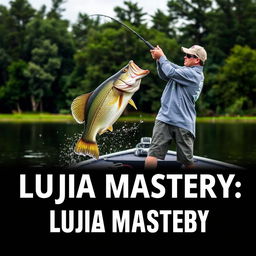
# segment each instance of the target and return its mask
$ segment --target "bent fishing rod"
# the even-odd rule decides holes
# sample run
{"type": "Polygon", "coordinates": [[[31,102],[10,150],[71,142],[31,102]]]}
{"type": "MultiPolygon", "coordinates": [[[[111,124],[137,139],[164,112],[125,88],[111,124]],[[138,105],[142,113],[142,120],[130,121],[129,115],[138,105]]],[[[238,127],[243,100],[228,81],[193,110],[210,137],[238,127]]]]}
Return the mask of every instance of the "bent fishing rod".
{"type": "Polygon", "coordinates": [[[127,29],[134,34],[146,44],[150,49],[153,49],[156,48],[147,41],[140,35],[135,31],[128,26],[122,22],[110,16],[105,15],[101,14],[93,14],[88,16],[101,16],[109,18],[125,27],[127,29]]]}

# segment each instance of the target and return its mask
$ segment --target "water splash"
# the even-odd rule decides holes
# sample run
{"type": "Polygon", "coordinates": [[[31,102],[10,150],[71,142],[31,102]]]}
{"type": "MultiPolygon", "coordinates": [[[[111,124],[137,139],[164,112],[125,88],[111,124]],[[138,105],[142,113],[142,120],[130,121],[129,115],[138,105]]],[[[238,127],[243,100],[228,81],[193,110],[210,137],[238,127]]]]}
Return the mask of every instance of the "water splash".
{"type": "MultiPolygon", "coordinates": [[[[102,135],[101,136],[97,135],[97,141],[99,149],[101,155],[107,154],[135,147],[139,140],[139,127],[144,121],[140,121],[135,123],[128,122],[118,123],[114,126],[113,132],[107,132],[102,135]]],[[[62,167],[72,166],[77,163],[85,160],[90,159],[90,157],[77,155],[74,151],[74,147],[76,142],[81,138],[82,133],[76,133],[71,136],[64,135],[64,143],[60,145],[60,149],[59,162],[62,167]]]]}
{"type": "Polygon", "coordinates": [[[135,123],[125,122],[123,123],[122,123],[120,127],[114,128],[114,132],[108,132],[99,137],[98,141],[99,147],[101,154],[107,154],[127,149],[134,147],[137,143],[138,139],[137,139],[139,128],[140,122],[135,123]]]}
{"type": "Polygon", "coordinates": [[[60,147],[59,162],[60,166],[65,167],[73,165],[83,160],[85,160],[85,158],[76,154],[75,155],[74,149],[75,143],[81,138],[82,134],[83,133],[76,133],[72,136],[69,136],[65,134],[64,135],[64,143],[60,145],[60,147]]]}

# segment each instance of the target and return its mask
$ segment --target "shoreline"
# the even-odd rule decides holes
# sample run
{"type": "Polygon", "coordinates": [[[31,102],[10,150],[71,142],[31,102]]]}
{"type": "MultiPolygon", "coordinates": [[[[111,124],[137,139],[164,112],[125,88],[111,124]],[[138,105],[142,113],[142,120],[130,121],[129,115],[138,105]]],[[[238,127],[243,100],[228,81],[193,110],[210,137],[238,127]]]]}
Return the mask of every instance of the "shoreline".
{"type": "MultiPolygon", "coordinates": [[[[39,113],[25,113],[23,114],[0,114],[0,123],[9,122],[52,122],[52,123],[56,122],[60,122],[75,123],[75,121],[70,114],[61,114],[39,113]]],[[[197,117],[197,122],[217,123],[218,122],[249,122],[256,123],[256,116],[237,116],[233,117],[229,116],[219,116],[217,117],[197,117]]],[[[129,115],[122,116],[117,120],[120,122],[140,122],[138,121],[147,122],[152,122],[156,119],[154,114],[146,114],[142,113],[138,115],[133,114],[129,115]]]]}

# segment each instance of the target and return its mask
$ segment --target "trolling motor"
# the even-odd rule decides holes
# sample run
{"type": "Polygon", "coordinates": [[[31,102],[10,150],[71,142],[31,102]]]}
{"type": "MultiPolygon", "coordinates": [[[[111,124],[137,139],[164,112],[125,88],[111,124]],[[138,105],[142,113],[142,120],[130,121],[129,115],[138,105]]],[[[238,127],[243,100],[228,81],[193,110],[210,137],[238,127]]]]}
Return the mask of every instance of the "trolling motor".
{"type": "Polygon", "coordinates": [[[150,49],[153,49],[156,48],[147,41],[140,35],[135,31],[128,26],[122,22],[110,16],[105,15],[101,14],[93,14],[89,16],[101,16],[109,18],[125,27],[127,29],[134,34],[146,44],[150,49]]]}
{"type": "Polygon", "coordinates": [[[140,143],[137,144],[136,147],[134,154],[134,155],[139,156],[147,156],[148,150],[151,144],[151,140],[152,141],[151,137],[142,137],[140,143]]]}

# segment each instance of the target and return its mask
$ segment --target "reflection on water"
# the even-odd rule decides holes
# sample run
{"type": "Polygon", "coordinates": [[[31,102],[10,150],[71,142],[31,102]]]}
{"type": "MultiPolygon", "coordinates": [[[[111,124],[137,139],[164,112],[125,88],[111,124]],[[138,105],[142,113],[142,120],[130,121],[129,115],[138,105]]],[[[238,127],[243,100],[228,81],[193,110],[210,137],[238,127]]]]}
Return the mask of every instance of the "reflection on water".
{"type": "MultiPolygon", "coordinates": [[[[0,157],[0,167],[41,167],[68,166],[86,159],[89,157],[78,156],[73,152],[73,148],[76,142],[81,136],[84,126],[70,123],[0,123],[0,140],[1,144],[0,157]]],[[[211,158],[235,164],[244,165],[256,165],[256,140],[255,136],[256,124],[252,123],[197,123],[197,135],[195,143],[195,155],[211,158]]],[[[114,125],[114,132],[108,132],[96,138],[99,146],[100,154],[110,153],[134,147],[143,136],[151,136],[153,127],[153,123],[144,122],[124,123],[119,122],[114,125]]],[[[175,150],[175,146],[173,143],[169,149],[175,150]]]]}

